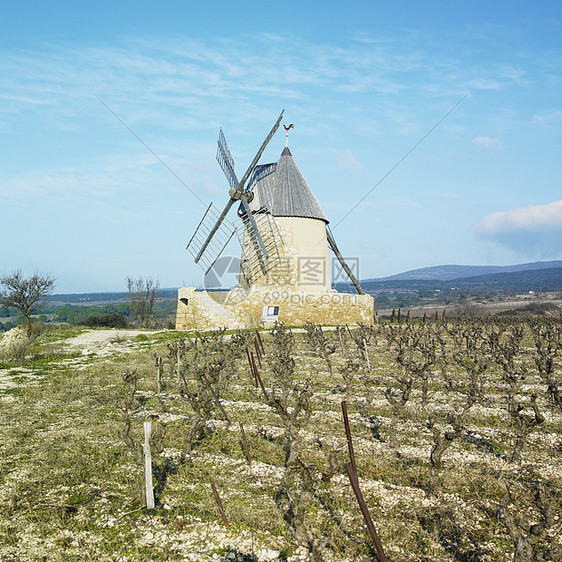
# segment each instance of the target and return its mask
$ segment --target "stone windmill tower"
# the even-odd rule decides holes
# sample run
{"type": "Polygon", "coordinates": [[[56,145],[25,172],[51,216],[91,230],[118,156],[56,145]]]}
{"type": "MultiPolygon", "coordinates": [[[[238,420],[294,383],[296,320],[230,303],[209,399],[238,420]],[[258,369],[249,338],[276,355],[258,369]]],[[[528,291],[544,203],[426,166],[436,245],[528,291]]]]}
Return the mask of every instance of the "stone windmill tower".
{"type": "Polygon", "coordinates": [[[274,218],[282,242],[278,247],[278,263],[264,276],[257,278],[253,286],[276,286],[296,291],[325,291],[331,289],[328,245],[326,233],[326,228],[329,221],[315,196],[297,165],[287,145],[277,162],[257,167],[250,187],[254,195],[249,209],[256,215],[269,212],[274,218]]]}
{"type": "Polygon", "coordinates": [[[292,126],[287,127],[285,147],[278,161],[274,163],[258,165],[259,158],[280,124],[282,113],[240,182],[234,171],[234,163],[221,130],[219,137],[217,158],[230,184],[230,199],[220,215],[211,203],[187,247],[207,273],[211,271],[228,242],[237,234],[241,245],[239,286],[225,295],[198,292],[193,288],[180,289],[176,327],[182,329],[215,327],[224,325],[230,327],[253,326],[261,320],[279,320],[292,325],[302,325],[308,320],[328,324],[371,322],[373,317],[373,299],[365,294],[339,251],[328,226],[329,221],[294,159],[288,146],[288,131],[292,126]],[[342,269],[347,273],[357,290],[357,295],[339,294],[331,288],[329,247],[333,250],[342,269]],[[237,226],[225,219],[230,209],[238,201],[237,226]]]}

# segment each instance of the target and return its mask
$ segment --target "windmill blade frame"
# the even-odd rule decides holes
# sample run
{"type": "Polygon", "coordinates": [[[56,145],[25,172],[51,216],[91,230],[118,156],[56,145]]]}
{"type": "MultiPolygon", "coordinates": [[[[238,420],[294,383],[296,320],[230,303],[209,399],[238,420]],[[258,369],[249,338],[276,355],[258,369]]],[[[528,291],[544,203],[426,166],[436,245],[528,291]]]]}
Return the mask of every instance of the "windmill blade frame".
{"type": "Polygon", "coordinates": [[[234,169],[235,165],[234,161],[228,147],[223,131],[221,126],[219,134],[219,138],[217,142],[217,151],[216,158],[229,183],[231,188],[238,188],[239,182],[234,169]]]}
{"type": "Polygon", "coordinates": [[[221,220],[221,216],[226,212],[220,214],[218,209],[211,203],[208,207],[186,247],[186,248],[193,256],[195,261],[205,270],[205,275],[211,269],[230,241],[236,233],[235,226],[229,221],[221,220]],[[217,227],[211,244],[208,245],[207,251],[204,255],[200,252],[203,242],[208,236],[208,233],[215,227],[217,227]]]}
{"type": "Polygon", "coordinates": [[[336,256],[342,267],[355,287],[359,295],[365,295],[365,293],[361,286],[359,282],[351,270],[351,269],[345,260],[339,249],[328,225],[326,225],[326,233],[328,242],[331,248],[336,256]]]}
{"type": "Polygon", "coordinates": [[[249,217],[245,213],[240,216],[243,228],[241,229],[237,228],[236,232],[242,251],[241,273],[245,280],[248,286],[256,282],[258,278],[264,275],[263,266],[267,272],[279,269],[282,263],[279,251],[279,249],[284,243],[282,236],[272,215],[264,208],[252,217],[258,228],[248,226],[249,217]],[[256,251],[257,242],[254,235],[255,232],[259,232],[262,240],[267,250],[268,257],[264,258],[260,251],[256,251]]]}
{"type": "Polygon", "coordinates": [[[229,211],[236,201],[231,198],[228,202],[221,214],[219,215],[214,224],[210,229],[205,240],[202,244],[198,253],[195,258],[195,263],[199,263],[204,254],[216,233],[221,226],[229,211]]]}
{"type": "Polygon", "coordinates": [[[266,275],[265,261],[269,255],[251,211],[247,205],[253,199],[253,193],[244,189],[244,185],[255,168],[265,149],[279,127],[284,113],[283,109],[277,120],[256,154],[242,179],[238,182],[234,167],[234,162],[226,141],[222,128],[220,128],[219,137],[217,144],[217,160],[230,185],[229,195],[230,199],[214,225],[210,229],[205,240],[201,245],[195,257],[195,263],[199,263],[234,203],[241,199],[245,211],[248,215],[252,238],[256,240],[259,246],[258,254],[262,273],[266,275]]]}
{"type": "Polygon", "coordinates": [[[256,166],[263,153],[265,149],[276,132],[281,122],[284,112],[284,108],[280,114],[276,122],[268,135],[262,144],[239,184],[238,189],[243,189],[244,186],[250,175],[256,166]]]}
{"type": "MultiPolygon", "coordinates": [[[[241,204],[248,221],[252,225],[252,229],[254,229],[259,232],[258,227],[251,210],[246,199],[242,197],[241,204]]],[[[264,257],[268,258],[267,250],[262,240],[259,240],[262,253],[263,253],[264,257]]]]}

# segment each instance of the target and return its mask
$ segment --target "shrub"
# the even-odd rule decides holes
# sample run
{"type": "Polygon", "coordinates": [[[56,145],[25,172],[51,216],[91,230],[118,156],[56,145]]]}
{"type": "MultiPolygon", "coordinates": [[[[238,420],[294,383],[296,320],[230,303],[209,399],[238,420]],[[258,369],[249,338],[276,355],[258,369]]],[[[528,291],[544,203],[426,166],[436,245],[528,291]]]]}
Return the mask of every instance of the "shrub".
{"type": "Polygon", "coordinates": [[[32,340],[26,338],[12,342],[10,345],[0,350],[0,360],[9,364],[21,365],[25,363],[26,355],[29,348],[32,342],[32,340]]]}
{"type": "Polygon", "coordinates": [[[7,334],[0,342],[0,361],[4,362],[8,364],[21,365],[25,363],[26,356],[30,346],[33,342],[32,338],[28,337],[26,333],[20,329],[16,329],[7,334]]]}
{"type": "Polygon", "coordinates": [[[129,324],[126,318],[122,315],[118,313],[113,313],[109,314],[98,314],[90,316],[82,321],[81,324],[90,327],[122,328],[127,328],[129,324]]]}

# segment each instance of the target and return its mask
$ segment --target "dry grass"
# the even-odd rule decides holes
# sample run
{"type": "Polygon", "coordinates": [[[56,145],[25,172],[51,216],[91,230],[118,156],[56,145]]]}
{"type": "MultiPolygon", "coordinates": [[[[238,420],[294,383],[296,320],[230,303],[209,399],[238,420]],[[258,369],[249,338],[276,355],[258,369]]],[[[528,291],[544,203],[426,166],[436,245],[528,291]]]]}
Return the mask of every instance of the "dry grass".
{"type": "MultiPolygon", "coordinates": [[[[204,398],[211,408],[188,456],[183,451],[193,410],[182,391],[197,389],[195,378],[207,367],[200,357],[195,370],[192,349],[181,358],[184,382],[177,377],[177,357],[169,354],[173,334],[124,339],[90,350],[88,355],[63,355],[63,343],[52,343],[72,334],[50,334],[34,343],[34,355],[48,357],[17,368],[3,365],[0,376],[13,382],[0,393],[0,559],[5,560],[307,560],[312,555],[295,528],[304,530],[319,547],[320,560],[362,560],[375,555],[342,464],[348,459],[340,402],[347,398],[361,487],[390,561],[512,560],[515,549],[509,526],[498,515],[499,507],[521,520],[521,533],[529,537],[529,526],[541,521],[546,503],[550,510],[548,525],[534,547],[546,549],[562,544],[560,510],[562,463],[562,410],[549,404],[545,384],[531,363],[533,344],[528,328],[518,357],[529,369],[516,394],[523,402],[534,392],[545,422],[532,428],[518,463],[510,460],[516,433],[506,402],[509,392],[500,367],[491,361],[484,378],[484,398],[473,405],[463,420],[462,434],[445,450],[439,471],[430,465],[433,435],[427,424],[428,414],[436,412],[436,426],[446,433],[450,414],[461,409],[467,398],[464,387],[451,388],[451,378],[462,383],[468,374],[452,361],[432,367],[427,404],[422,403],[421,382],[416,379],[411,396],[400,415],[394,415],[384,393],[402,371],[388,326],[378,326],[367,344],[370,370],[364,353],[348,334],[324,333],[336,350],[330,356],[332,376],[322,352],[312,350],[304,334],[294,334],[295,374],[281,384],[270,335],[262,334],[266,352],[260,373],[268,393],[291,384],[285,399],[289,418],[305,380],[311,393],[308,416],[300,419],[297,441],[287,434],[287,419],[268,403],[250,375],[242,339],[230,346],[226,337],[217,352],[226,354],[216,377],[221,403],[231,421],[229,425],[210,394],[204,398]],[[151,418],[158,435],[151,443],[155,452],[153,472],[157,508],[150,512],[143,508],[141,451],[143,420],[151,418]],[[131,389],[123,378],[127,369],[138,371],[138,387],[126,413],[123,408],[131,389]],[[220,494],[230,527],[223,526],[209,483],[212,478],[220,494]],[[158,395],[154,354],[164,357],[164,389],[158,395]],[[292,509],[302,509],[302,525],[295,524],[294,515],[283,500],[287,492],[299,494],[292,509]],[[288,478],[287,453],[296,451],[299,463],[293,478],[288,478]],[[244,426],[252,461],[248,467],[241,441],[239,422],[244,426]],[[125,416],[130,417],[133,446],[124,441],[125,416]],[[391,424],[399,442],[395,448],[388,444],[391,424]],[[329,472],[331,450],[335,473],[324,481],[321,474],[329,472]],[[349,378],[350,353],[359,369],[349,378]]],[[[448,354],[455,348],[448,335],[444,345],[448,354]]],[[[560,357],[556,357],[556,374],[560,378],[560,357]]]]}

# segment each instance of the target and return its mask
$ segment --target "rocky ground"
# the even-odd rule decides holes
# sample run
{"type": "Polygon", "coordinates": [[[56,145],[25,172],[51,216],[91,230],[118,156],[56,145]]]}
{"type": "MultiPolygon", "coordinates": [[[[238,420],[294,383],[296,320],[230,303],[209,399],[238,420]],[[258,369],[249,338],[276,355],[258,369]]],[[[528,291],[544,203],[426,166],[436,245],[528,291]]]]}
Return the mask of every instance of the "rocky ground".
{"type": "MultiPolygon", "coordinates": [[[[450,361],[432,363],[426,393],[418,375],[402,410],[393,409],[388,395],[400,398],[407,369],[398,361],[397,335],[379,326],[354,339],[359,330],[325,332],[325,347],[314,345],[305,333],[294,334],[292,377],[279,372],[279,356],[273,336],[263,333],[264,352],[260,371],[269,402],[250,374],[245,345],[258,357],[254,334],[232,335],[233,343],[201,342],[198,349],[185,343],[178,333],[104,330],[44,332],[28,348],[24,365],[15,365],[6,359],[6,349],[20,337],[10,333],[0,341],[0,559],[5,560],[375,560],[374,550],[343,465],[349,458],[340,402],[347,401],[360,485],[389,560],[509,560],[514,558],[517,530],[524,541],[530,537],[537,553],[561,546],[562,411],[549,401],[546,386],[532,362],[533,343],[529,331],[514,364],[527,367],[515,390],[524,415],[532,421],[531,396],[535,396],[543,421],[530,427],[520,458],[512,459],[513,447],[522,426],[508,409],[509,386],[500,367],[489,358],[483,374],[481,397],[467,410],[456,438],[452,436],[467,399],[467,371],[450,361]],[[151,442],[156,509],[146,510],[143,494],[143,422],[150,418],[154,428],[151,442]],[[220,404],[200,386],[196,374],[204,372],[207,381],[220,371],[215,388],[220,404]],[[430,455],[438,438],[445,442],[451,436],[439,468],[432,465],[430,455]],[[185,436],[203,419],[188,451],[185,436]],[[287,435],[288,419],[295,421],[297,437],[287,435]],[[224,510],[223,520],[210,483],[214,484],[224,510]],[[296,450],[297,464],[288,464],[287,451],[296,450]],[[157,381],[158,358],[162,358],[160,389],[157,381]],[[246,437],[251,464],[243,447],[242,428],[246,437]],[[271,399],[276,396],[287,408],[275,407],[271,399]],[[208,408],[197,418],[197,403],[208,408]],[[531,526],[539,524],[542,532],[531,533],[531,526]]],[[[448,339],[445,353],[454,356],[454,345],[448,339]]],[[[556,377],[560,376],[559,359],[556,355],[556,377]]]]}

